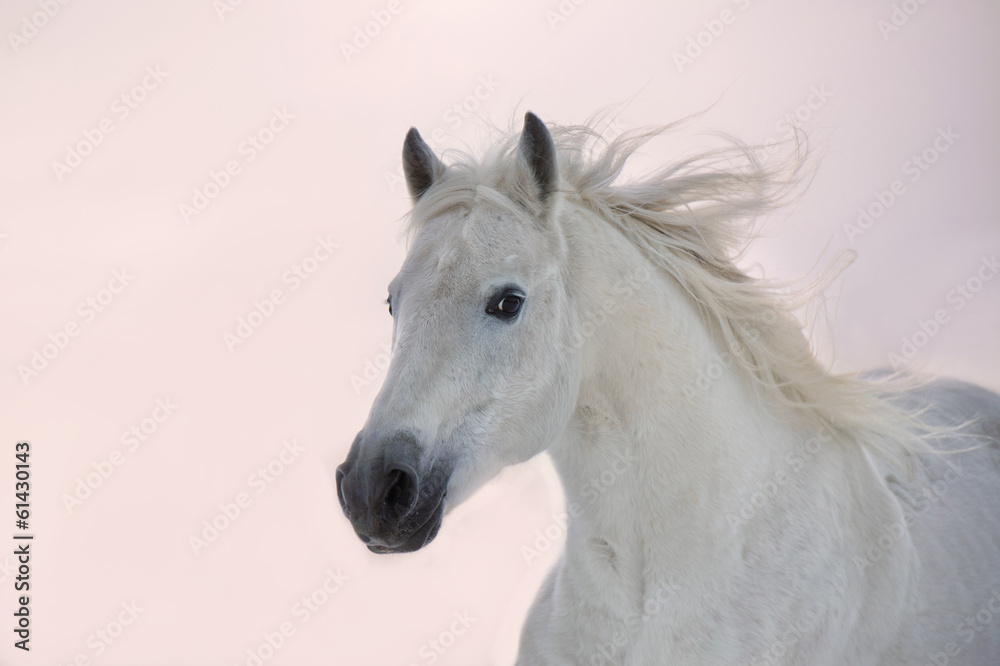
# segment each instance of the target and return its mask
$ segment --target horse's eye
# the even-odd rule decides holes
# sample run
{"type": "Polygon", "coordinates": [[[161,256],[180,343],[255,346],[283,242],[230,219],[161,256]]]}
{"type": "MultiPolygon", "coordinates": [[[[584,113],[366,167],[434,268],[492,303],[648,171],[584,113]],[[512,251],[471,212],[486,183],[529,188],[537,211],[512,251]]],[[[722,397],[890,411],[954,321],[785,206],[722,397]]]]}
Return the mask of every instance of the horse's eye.
{"type": "Polygon", "coordinates": [[[511,316],[517,313],[520,307],[522,300],[520,297],[511,295],[504,298],[498,305],[498,311],[504,315],[511,316]]]}
{"type": "Polygon", "coordinates": [[[386,298],[386,303],[388,306],[388,310],[390,315],[392,315],[392,311],[391,296],[386,298]]]}
{"type": "Polygon", "coordinates": [[[525,298],[517,293],[506,291],[493,299],[487,309],[487,313],[502,319],[512,319],[516,317],[525,298]]]}

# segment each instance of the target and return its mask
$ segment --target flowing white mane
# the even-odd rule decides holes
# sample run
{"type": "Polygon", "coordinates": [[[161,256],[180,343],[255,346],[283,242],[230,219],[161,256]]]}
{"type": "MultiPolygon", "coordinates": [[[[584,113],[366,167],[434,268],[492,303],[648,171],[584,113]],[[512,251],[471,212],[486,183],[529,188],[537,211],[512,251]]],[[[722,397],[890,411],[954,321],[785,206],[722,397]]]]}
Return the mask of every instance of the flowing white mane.
{"type": "MultiPolygon", "coordinates": [[[[861,442],[871,450],[900,465],[908,467],[909,452],[930,450],[928,441],[939,434],[890,401],[892,394],[915,386],[915,378],[888,372],[877,378],[831,372],[818,361],[795,313],[807,303],[809,289],[796,294],[769,282],[751,278],[735,264],[753,235],[756,217],[789,202],[802,182],[808,152],[801,141],[788,156],[763,163],[756,148],[731,137],[723,137],[725,145],[671,162],[640,179],[619,183],[627,162],[647,141],[676,128],[676,124],[658,128],[626,131],[608,142],[591,126],[549,126],[558,152],[560,179],[558,189],[566,203],[582,206],[618,229],[689,293],[731,360],[751,375],[765,400],[788,409],[810,421],[846,435],[843,439],[861,442]]],[[[447,211],[488,203],[518,218],[534,212],[530,186],[516,167],[518,132],[508,132],[480,159],[461,152],[446,153],[449,162],[444,173],[417,203],[409,219],[408,234],[412,237],[427,221],[447,211]]]]}

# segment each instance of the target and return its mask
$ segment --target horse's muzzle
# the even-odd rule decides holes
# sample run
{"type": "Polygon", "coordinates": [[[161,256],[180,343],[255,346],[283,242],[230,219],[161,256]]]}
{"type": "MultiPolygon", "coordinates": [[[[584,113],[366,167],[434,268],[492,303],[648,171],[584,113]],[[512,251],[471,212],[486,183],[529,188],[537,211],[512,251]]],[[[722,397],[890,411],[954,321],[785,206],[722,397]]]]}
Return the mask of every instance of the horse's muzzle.
{"type": "Polygon", "coordinates": [[[448,478],[451,472],[450,465],[437,464],[425,465],[426,469],[421,469],[421,448],[413,434],[399,431],[385,438],[369,438],[363,431],[356,437],[346,460],[336,470],[337,495],[343,509],[359,537],[373,553],[400,553],[418,550],[432,540],[440,528],[444,512],[448,478]]]}

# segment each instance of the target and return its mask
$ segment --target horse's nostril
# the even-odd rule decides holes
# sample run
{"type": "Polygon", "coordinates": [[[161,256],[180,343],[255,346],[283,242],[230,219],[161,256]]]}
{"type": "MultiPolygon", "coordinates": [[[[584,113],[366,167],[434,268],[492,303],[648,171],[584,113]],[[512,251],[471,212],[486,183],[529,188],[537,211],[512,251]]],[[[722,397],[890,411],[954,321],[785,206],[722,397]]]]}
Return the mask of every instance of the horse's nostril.
{"type": "Polygon", "coordinates": [[[389,470],[386,489],[384,496],[384,503],[387,515],[400,519],[409,513],[415,505],[418,497],[418,480],[415,471],[408,465],[397,463],[389,470]]]}

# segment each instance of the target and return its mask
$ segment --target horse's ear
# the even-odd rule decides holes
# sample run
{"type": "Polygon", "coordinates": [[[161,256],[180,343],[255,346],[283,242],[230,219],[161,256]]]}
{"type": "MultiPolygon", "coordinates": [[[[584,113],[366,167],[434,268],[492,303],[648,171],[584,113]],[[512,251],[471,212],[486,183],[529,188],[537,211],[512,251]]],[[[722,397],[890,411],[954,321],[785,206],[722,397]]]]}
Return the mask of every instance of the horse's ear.
{"type": "Polygon", "coordinates": [[[411,127],[406,136],[402,153],[405,178],[412,199],[416,202],[444,172],[444,165],[420,135],[416,128],[411,127]]]}
{"type": "Polygon", "coordinates": [[[550,195],[557,188],[558,172],[555,144],[550,132],[543,122],[534,114],[529,111],[525,114],[524,125],[519,144],[518,151],[537,189],[539,201],[544,205],[547,201],[550,195]]]}

